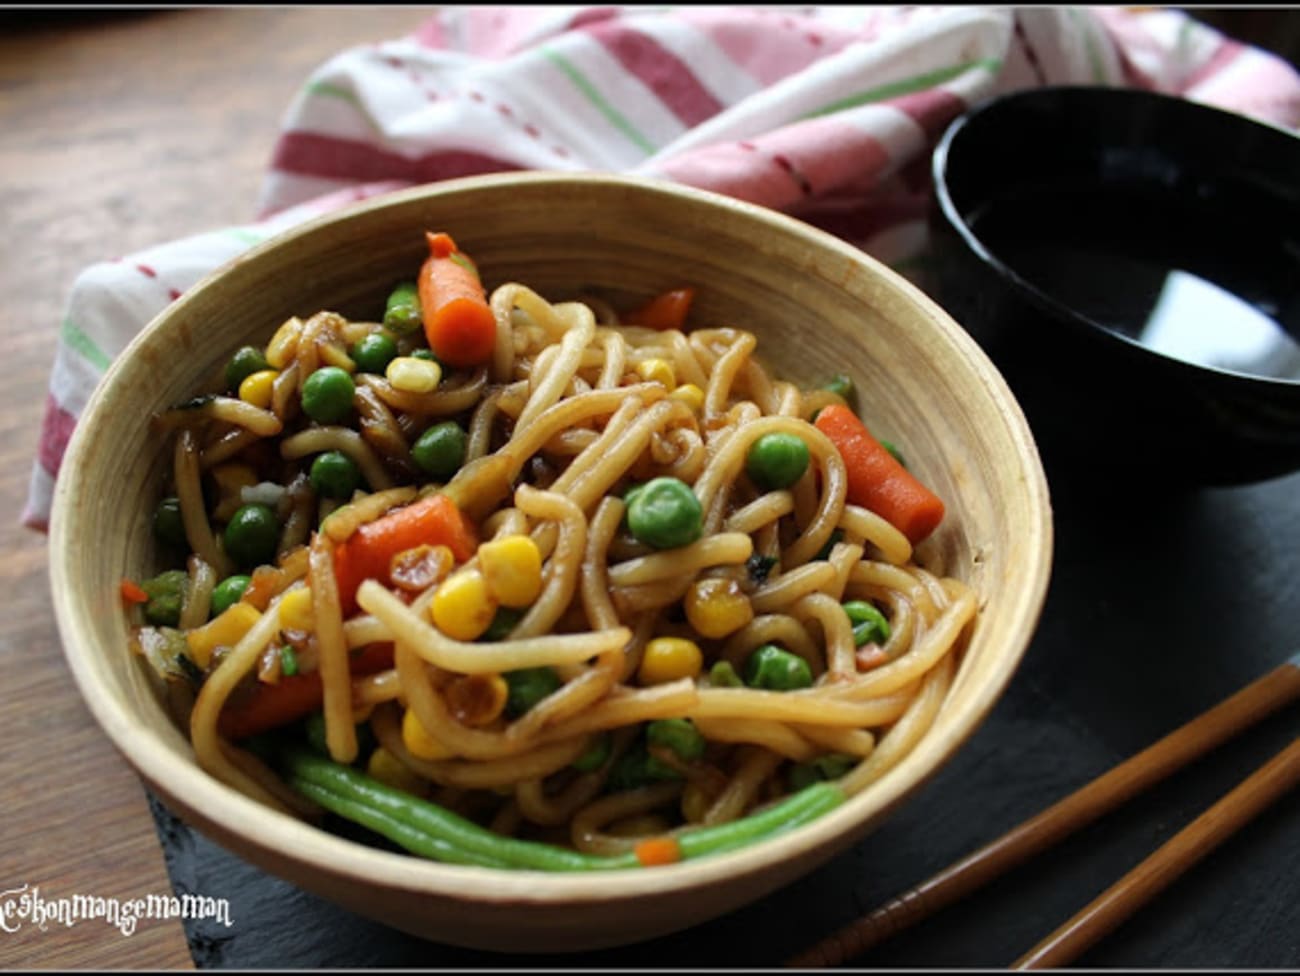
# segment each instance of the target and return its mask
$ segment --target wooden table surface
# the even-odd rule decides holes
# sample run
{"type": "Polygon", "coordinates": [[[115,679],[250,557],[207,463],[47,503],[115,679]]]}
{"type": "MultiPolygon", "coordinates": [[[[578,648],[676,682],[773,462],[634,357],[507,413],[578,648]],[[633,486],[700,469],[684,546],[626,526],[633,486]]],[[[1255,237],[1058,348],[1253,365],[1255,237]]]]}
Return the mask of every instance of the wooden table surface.
{"type": "MultiPolygon", "coordinates": [[[[429,8],[374,8],[203,8],[134,12],[86,11],[0,12],[0,209],[6,225],[0,245],[0,345],[9,364],[0,399],[0,591],[6,595],[0,621],[0,782],[5,794],[0,861],[0,893],[27,885],[47,901],[77,895],[124,899],[172,892],[142,785],[101,732],[75,691],[59,645],[49,593],[45,538],[19,526],[64,302],[79,270],[92,263],[176,238],[252,219],[260,180],[290,98],[315,67],[346,46],[405,35],[431,13],[429,8]]],[[[194,968],[179,920],[146,920],[128,937],[104,922],[50,923],[44,931],[11,918],[0,931],[0,968],[194,968]]]]}

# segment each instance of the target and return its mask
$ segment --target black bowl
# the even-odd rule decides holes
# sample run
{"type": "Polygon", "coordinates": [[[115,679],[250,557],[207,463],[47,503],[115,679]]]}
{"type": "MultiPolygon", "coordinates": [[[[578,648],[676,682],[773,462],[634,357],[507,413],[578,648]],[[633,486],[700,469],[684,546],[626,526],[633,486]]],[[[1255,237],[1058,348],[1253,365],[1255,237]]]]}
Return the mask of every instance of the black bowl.
{"type": "Polygon", "coordinates": [[[1197,485],[1229,485],[1261,480],[1300,469],[1300,140],[1282,129],[1174,97],[1127,89],[1058,86],[999,96],[974,107],[950,126],[933,155],[935,272],[931,291],[988,352],[1021,402],[1047,463],[1111,478],[1120,464],[1148,480],[1197,485]]]}

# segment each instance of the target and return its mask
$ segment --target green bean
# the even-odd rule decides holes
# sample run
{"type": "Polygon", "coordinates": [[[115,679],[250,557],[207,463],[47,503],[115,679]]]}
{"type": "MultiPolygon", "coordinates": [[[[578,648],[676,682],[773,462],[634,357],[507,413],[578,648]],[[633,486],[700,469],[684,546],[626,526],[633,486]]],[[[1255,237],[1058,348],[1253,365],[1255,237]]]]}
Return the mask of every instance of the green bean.
{"type": "MultiPolygon", "coordinates": [[[[290,786],[332,812],[371,829],[415,854],[450,863],[557,871],[606,870],[640,867],[634,852],[609,856],[590,855],[556,846],[498,835],[432,803],[380,783],[358,771],[296,746],[282,749],[280,759],[290,786]]],[[[820,781],[762,811],[729,823],[683,831],[677,838],[683,859],[730,851],[790,830],[822,815],[846,800],[843,791],[833,783],[820,781]]]]}
{"type": "Polygon", "coordinates": [[[759,812],[731,822],[685,832],[677,838],[683,859],[687,859],[729,851],[784,833],[813,820],[844,802],[846,794],[836,785],[829,782],[817,782],[759,812]]]}
{"type": "Polygon", "coordinates": [[[295,789],[327,810],[385,837],[412,853],[445,863],[504,868],[513,867],[508,862],[478,854],[468,855],[454,844],[412,826],[363,802],[353,799],[309,781],[292,781],[295,789]]]}
{"type": "Polygon", "coordinates": [[[383,324],[397,333],[404,335],[414,332],[422,326],[422,315],[419,303],[417,282],[409,281],[397,285],[390,294],[386,302],[383,324]]]}
{"type": "MultiPolygon", "coordinates": [[[[458,862],[557,871],[604,869],[637,866],[636,856],[598,857],[552,845],[500,836],[441,807],[379,783],[365,775],[301,749],[294,749],[285,753],[290,773],[289,785],[301,791],[304,786],[312,786],[344,801],[350,808],[404,828],[383,835],[405,847],[412,830],[428,841],[454,848],[458,862]]],[[[336,810],[342,816],[352,817],[341,809],[336,810]]],[[[319,800],[328,809],[335,809],[319,800]]]]}

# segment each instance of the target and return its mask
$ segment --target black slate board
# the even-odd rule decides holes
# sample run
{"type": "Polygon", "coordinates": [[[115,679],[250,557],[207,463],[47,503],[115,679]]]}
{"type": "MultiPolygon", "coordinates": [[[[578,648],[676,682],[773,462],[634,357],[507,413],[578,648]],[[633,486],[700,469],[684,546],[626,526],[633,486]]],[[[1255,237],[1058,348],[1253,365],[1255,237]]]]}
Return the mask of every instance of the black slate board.
{"type": "MultiPolygon", "coordinates": [[[[176,891],[229,899],[234,924],[186,923],[195,964],[214,968],[400,967],[520,969],[770,968],[1022,821],[1300,651],[1300,474],[1250,486],[1149,494],[1137,515],[1107,486],[1048,467],[1057,529],[1053,578],[1039,630],[1001,702],[964,748],[921,792],[851,851],[796,883],[728,916],[640,945],[573,955],[496,954],[425,942],[352,914],[249,866],[180,823],[157,802],[152,807],[176,891]]],[[[1200,762],[979,893],[851,962],[854,968],[1003,968],[1112,883],[1300,733],[1300,713],[1294,708],[1270,718],[1200,762]]],[[[1076,963],[1087,968],[1294,968],[1300,965],[1300,790],[1274,805],[1076,963]]]]}

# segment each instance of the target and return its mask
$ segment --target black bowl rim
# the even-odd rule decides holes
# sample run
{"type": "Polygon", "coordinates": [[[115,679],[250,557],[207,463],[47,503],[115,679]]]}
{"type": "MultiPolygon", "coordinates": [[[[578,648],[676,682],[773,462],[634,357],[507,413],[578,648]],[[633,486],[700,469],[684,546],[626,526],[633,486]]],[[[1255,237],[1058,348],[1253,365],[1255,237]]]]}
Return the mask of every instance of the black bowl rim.
{"type": "Polygon", "coordinates": [[[1181,97],[1142,89],[1086,85],[1051,85],[997,94],[978,101],[949,124],[933,151],[931,171],[937,208],[974,256],[1017,292],[1041,310],[1075,328],[1083,330],[1152,365],[1227,383],[1243,384],[1259,390],[1290,394],[1300,391],[1300,380],[1245,373],[1193,362],[1159,352],[1131,338],[1114,331],[1041,290],[992,253],[961,214],[949,191],[949,158],[954,143],[973,122],[994,112],[1011,111],[1017,106],[1049,98],[1110,100],[1121,105],[1143,103],[1167,106],[1163,111],[1176,111],[1194,115],[1207,114],[1222,119],[1227,124],[1269,133],[1268,138],[1283,137],[1300,145],[1300,136],[1269,122],[1181,97]]]}

